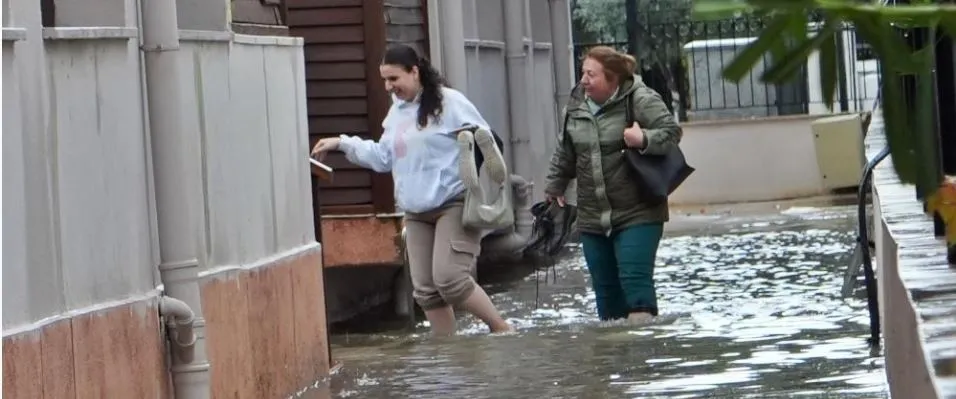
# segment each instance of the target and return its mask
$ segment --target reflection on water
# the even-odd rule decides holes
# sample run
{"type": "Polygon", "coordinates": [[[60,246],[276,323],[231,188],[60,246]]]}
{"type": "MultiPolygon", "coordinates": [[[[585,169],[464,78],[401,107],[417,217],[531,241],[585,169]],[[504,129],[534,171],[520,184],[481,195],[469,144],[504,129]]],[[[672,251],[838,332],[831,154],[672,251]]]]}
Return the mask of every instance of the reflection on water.
{"type": "Polygon", "coordinates": [[[882,358],[872,357],[866,343],[868,319],[864,300],[840,298],[841,274],[852,250],[854,221],[849,210],[802,213],[786,220],[758,221],[699,234],[665,238],[659,254],[657,277],[665,321],[645,327],[600,326],[596,320],[594,299],[579,247],[556,266],[556,281],[542,282],[536,310],[534,276],[493,284],[487,288],[504,313],[521,331],[513,336],[487,336],[483,325],[470,317],[461,319],[460,336],[443,339],[428,339],[421,324],[414,334],[394,333],[333,337],[333,356],[345,365],[333,378],[331,389],[337,397],[482,398],[521,398],[722,397],[733,398],[800,397],[887,398],[882,358]]]}

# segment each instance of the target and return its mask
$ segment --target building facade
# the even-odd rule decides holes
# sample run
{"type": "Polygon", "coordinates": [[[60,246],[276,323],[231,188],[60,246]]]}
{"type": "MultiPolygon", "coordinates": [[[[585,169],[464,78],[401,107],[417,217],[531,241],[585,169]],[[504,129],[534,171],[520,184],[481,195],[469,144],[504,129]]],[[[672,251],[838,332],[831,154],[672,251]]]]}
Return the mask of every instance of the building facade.
{"type": "Polygon", "coordinates": [[[315,239],[308,167],[307,115],[303,39],[286,36],[283,4],[270,1],[199,2],[179,0],[97,0],[86,2],[50,0],[3,0],[3,393],[12,398],[289,397],[329,375],[320,244],[315,239]],[[251,18],[268,14],[278,16],[275,20],[251,18]]]}
{"type": "MultiPolygon", "coordinates": [[[[344,133],[375,139],[381,135],[381,123],[390,104],[377,68],[388,43],[406,43],[417,47],[445,75],[451,86],[467,94],[505,142],[505,156],[513,172],[531,181],[542,182],[550,154],[556,144],[557,114],[562,102],[570,92],[573,80],[569,2],[554,0],[369,0],[288,0],[289,34],[303,37],[305,44],[310,142],[344,133]]],[[[399,242],[402,214],[395,208],[391,175],[375,173],[352,165],[339,154],[329,154],[328,163],[337,170],[334,182],[314,184],[315,226],[326,247],[324,254],[329,290],[327,294],[330,321],[341,321],[392,299],[397,281],[401,278],[399,242]]]]}

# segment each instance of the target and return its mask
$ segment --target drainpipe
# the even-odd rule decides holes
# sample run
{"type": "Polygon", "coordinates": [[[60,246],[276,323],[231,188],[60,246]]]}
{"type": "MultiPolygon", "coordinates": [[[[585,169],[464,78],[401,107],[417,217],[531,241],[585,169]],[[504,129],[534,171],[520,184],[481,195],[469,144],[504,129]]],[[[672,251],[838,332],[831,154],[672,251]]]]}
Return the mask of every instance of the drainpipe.
{"type": "Polygon", "coordinates": [[[144,56],[147,104],[152,152],[158,226],[160,261],[159,269],[166,296],[160,302],[161,315],[172,325],[169,338],[172,354],[171,368],[175,399],[204,399],[210,397],[209,364],[205,348],[204,323],[198,279],[198,227],[192,214],[196,190],[191,178],[198,169],[198,162],[193,162],[194,146],[182,127],[180,83],[178,56],[179,42],[176,0],[150,0],[142,2],[142,48],[144,56]]]}
{"type": "MultiPolygon", "coordinates": [[[[530,144],[531,125],[530,120],[531,87],[529,83],[533,76],[529,78],[531,65],[528,61],[529,57],[524,41],[526,10],[526,0],[501,0],[504,13],[505,49],[507,80],[507,92],[509,107],[510,126],[511,162],[513,173],[526,178],[536,175],[532,157],[527,155],[533,153],[530,144]]],[[[522,230],[531,225],[531,219],[530,210],[526,208],[516,207],[516,222],[516,229],[522,230]]],[[[533,49],[533,41],[528,48],[533,49]]]]}
{"type": "Polygon", "coordinates": [[[195,357],[195,349],[196,337],[194,329],[195,323],[195,314],[189,306],[184,302],[169,296],[164,296],[160,298],[159,311],[162,316],[169,320],[174,332],[174,336],[169,337],[174,343],[172,349],[173,355],[184,363],[191,363],[195,357]]]}
{"type": "Polygon", "coordinates": [[[515,0],[502,0],[504,15],[505,42],[507,81],[507,92],[509,107],[511,144],[515,147],[511,152],[511,162],[514,173],[524,176],[530,176],[532,168],[530,164],[531,158],[526,155],[531,153],[528,143],[528,136],[530,129],[528,105],[530,101],[529,88],[526,76],[528,66],[524,40],[523,18],[524,10],[523,1],[515,0]]]}
{"type": "MultiPolygon", "coordinates": [[[[552,58],[555,94],[556,112],[556,126],[560,129],[563,121],[561,112],[568,103],[575,80],[574,73],[574,50],[572,37],[571,12],[569,0],[551,0],[549,4],[550,16],[550,25],[552,41],[552,58]]],[[[576,203],[576,180],[572,180],[566,191],[565,196],[571,203],[576,203]]]]}
{"type": "Polygon", "coordinates": [[[442,50],[443,39],[441,30],[442,22],[438,0],[426,0],[428,24],[428,29],[429,57],[434,67],[444,75],[445,71],[442,50]]]}
{"type": "Polygon", "coordinates": [[[440,11],[441,51],[441,58],[444,70],[443,75],[451,86],[467,95],[467,78],[466,55],[464,47],[463,20],[463,0],[439,0],[437,5],[440,11]]]}
{"type": "Polygon", "coordinates": [[[561,112],[568,102],[574,79],[573,74],[573,45],[571,35],[570,6],[568,0],[553,0],[549,1],[550,9],[550,25],[552,41],[552,58],[556,93],[555,97],[557,114],[561,112]]]}

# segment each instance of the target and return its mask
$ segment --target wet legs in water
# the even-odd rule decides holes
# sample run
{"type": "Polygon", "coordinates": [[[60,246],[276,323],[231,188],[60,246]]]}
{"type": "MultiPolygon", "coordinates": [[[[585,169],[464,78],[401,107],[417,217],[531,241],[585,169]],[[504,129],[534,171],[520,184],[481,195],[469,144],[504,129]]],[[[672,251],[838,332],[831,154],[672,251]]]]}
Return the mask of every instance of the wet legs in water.
{"type": "MultiPolygon", "coordinates": [[[[461,307],[476,316],[488,325],[492,333],[510,332],[514,329],[504,320],[483,289],[476,284],[474,290],[462,304],[461,307]]],[[[435,335],[442,336],[453,335],[456,330],[456,321],[454,312],[452,306],[448,305],[439,308],[425,311],[426,317],[429,321],[432,331],[435,335]]]]}
{"type": "Polygon", "coordinates": [[[629,322],[638,323],[644,322],[657,315],[658,311],[653,275],[654,264],[657,250],[663,231],[663,225],[658,223],[633,226],[614,233],[610,237],[593,234],[582,234],[581,239],[586,260],[597,302],[598,314],[601,320],[611,320],[627,318],[629,322]]]}
{"type": "Polygon", "coordinates": [[[454,313],[450,305],[458,306],[471,313],[486,323],[493,332],[504,332],[512,329],[502,317],[486,293],[475,281],[472,275],[475,260],[480,250],[480,232],[462,227],[462,203],[453,203],[434,211],[423,213],[406,213],[405,222],[408,259],[415,299],[423,309],[436,335],[452,335],[456,329],[454,313]]]}
{"type": "Polygon", "coordinates": [[[425,311],[425,315],[430,324],[432,333],[437,336],[446,336],[453,335],[456,330],[456,322],[453,308],[449,305],[425,311]]]}
{"type": "Polygon", "coordinates": [[[496,333],[509,332],[513,331],[513,327],[505,321],[484,290],[476,283],[474,291],[461,305],[465,310],[471,313],[480,319],[488,325],[492,333],[496,333]]]}

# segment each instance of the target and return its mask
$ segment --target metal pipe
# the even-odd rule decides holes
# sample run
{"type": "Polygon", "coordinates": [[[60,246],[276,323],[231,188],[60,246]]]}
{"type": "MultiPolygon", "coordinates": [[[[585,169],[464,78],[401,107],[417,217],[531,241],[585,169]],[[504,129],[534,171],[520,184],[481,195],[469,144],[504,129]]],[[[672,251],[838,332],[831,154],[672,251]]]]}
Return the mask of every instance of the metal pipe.
{"type": "Polygon", "coordinates": [[[445,74],[444,59],[442,52],[443,39],[441,30],[442,22],[440,12],[440,5],[438,0],[426,0],[428,29],[429,57],[434,67],[444,75],[445,74]]]}
{"type": "MultiPolygon", "coordinates": [[[[535,65],[536,49],[536,44],[533,32],[533,26],[531,0],[523,0],[524,31],[525,35],[521,42],[527,45],[525,71],[525,87],[526,93],[533,93],[538,79],[535,65]]],[[[544,131],[536,129],[542,124],[533,123],[530,114],[535,108],[530,105],[538,100],[535,96],[528,94],[527,100],[524,104],[525,111],[522,115],[525,120],[526,130],[521,131],[519,135],[512,135],[512,141],[519,154],[533,154],[532,139],[539,143],[543,145],[544,131]]],[[[538,169],[530,156],[520,156],[521,163],[512,164],[516,175],[520,180],[511,182],[522,187],[533,186],[533,176],[537,175],[538,169]],[[530,176],[527,180],[519,178],[522,176],[530,176]]],[[[527,231],[528,233],[525,237],[530,238],[533,222],[533,218],[530,211],[531,201],[529,200],[526,206],[519,206],[515,208],[516,231],[527,231]]]]}
{"type": "Polygon", "coordinates": [[[395,300],[395,311],[398,316],[407,316],[407,327],[413,329],[417,326],[417,321],[415,303],[413,295],[413,287],[411,279],[410,264],[407,248],[407,230],[403,223],[400,236],[399,246],[403,263],[402,270],[395,283],[393,289],[395,300]]]}
{"type": "Polygon", "coordinates": [[[179,357],[182,362],[186,363],[190,363],[194,360],[196,338],[194,330],[195,315],[189,305],[182,301],[168,296],[164,296],[160,298],[159,309],[160,315],[167,319],[173,328],[175,335],[170,337],[170,341],[174,343],[173,348],[174,354],[179,357]]]}
{"type": "MultiPolygon", "coordinates": [[[[550,25],[552,41],[552,57],[556,107],[555,118],[555,126],[561,127],[562,112],[569,102],[571,92],[576,81],[575,72],[574,48],[572,35],[571,14],[571,8],[569,0],[552,0],[549,2],[550,8],[550,25]]],[[[566,190],[565,196],[567,200],[576,203],[576,179],[571,182],[566,190]]]]}
{"type": "Polygon", "coordinates": [[[870,184],[872,173],[876,166],[890,154],[888,145],[864,166],[863,173],[858,189],[858,244],[862,254],[863,270],[864,274],[870,325],[870,338],[866,341],[873,347],[880,347],[881,326],[876,279],[869,249],[869,236],[867,227],[866,204],[866,194],[870,184]]]}
{"type": "Polygon", "coordinates": [[[531,100],[530,89],[526,76],[528,69],[528,56],[525,51],[524,36],[524,0],[501,0],[504,13],[505,48],[507,79],[507,92],[509,104],[510,130],[510,142],[513,146],[511,152],[511,162],[514,173],[523,176],[533,176],[532,157],[526,155],[533,153],[529,147],[530,117],[528,106],[531,100]]]}
{"type": "MultiPolygon", "coordinates": [[[[890,153],[890,149],[887,145],[872,159],[865,164],[858,188],[858,235],[857,239],[862,259],[870,324],[870,336],[867,340],[871,348],[880,348],[881,324],[879,305],[878,287],[869,249],[870,238],[868,232],[866,209],[866,195],[868,189],[872,189],[870,185],[873,171],[890,153]]],[[[882,107],[882,89],[877,94],[869,118],[882,107]]],[[[870,121],[866,121],[864,136],[868,133],[870,121]]]]}
{"type": "MultiPolygon", "coordinates": [[[[525,155],[532,153],[530,146],[530,137],[531,127],[529,109],[531,87],[529,83],[529,70],[528,53],[524,42],[525,26],[526,0],[501,0],[504,16],[505,51],[507,80],[507,92],[509,104],[509,111],[510,143],[513,147],[510,152],[510,162],[513,167],[512,171],[516,174],[522,176],[534,176],[534,170],[531,157],[525,155]]],[[[530,219],[526,221],[519,219],[515,223],[531,223],[530,219]]],[[[528,47],[533,49],[533,43],[528,47]]]]}
{"type": "Polygon", "coordinates": [[[638,45],[639,37],[637,16],[638,18],[638,9],[636,0],[625,0],[625,16],[626,24],[627,46],[627,53],[633,56],[636,60],[640,60],[638,45]]]}
{"type": "Polygon", "coordinates": [[[568,103],[574,80],[573,71],[573,45],[571,33],[570,3],[566,0],[551,0],[549,4],[550,12],[550,25],[552,41],[552,59],[554,74],[555,95],[557,122],[560,118],[560,113],[568,103]]]}
{"type": "Polygon", "coordinates": [[[442,74],[451,86],[467,95],[467,75],[466,56],[464,47],[463,18],[463,0],[441,0],[437,2],[440,11],[441,21],[439,28],[441,32],[441,56],[444,69],[442,74]]]}
{"type": "MultiPolygon", "coordinates": [[[[195,151],[197,146],[182,127],[180,81],[180,74],[178,58],[179,42],[176,0],[149,0],[142,2],[142,50],[144,54],[149,125],[151,142],[160,253],[160,276],[167,295],[176,298],[192,312],[192,320],[189,324],[180,323],[175,327],[177,337],[170,340],[174,347],[180,347],[182,343],[190,343],[187,348],[180,348],[182,353],[192,352],[187,356],[172,356],[171,369],[175,397],[181,399],[202,399],[210,397],[209,364],[205,348],[204,323],[198,278],[199,261],[198,256],[199,226],[193,212],[198,192],[199,157],[195,151]]],[[[170,312],[183,310],[171,300],[166,300],[165,310],[170,312]]]]}

